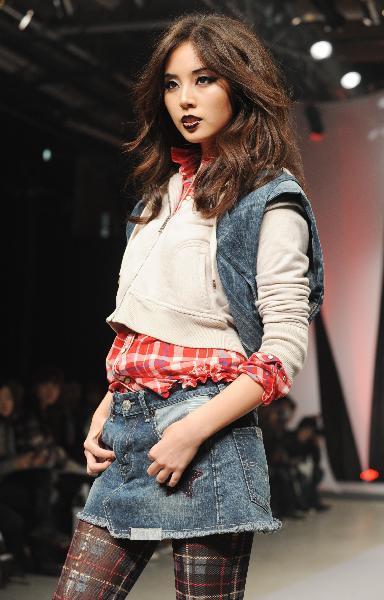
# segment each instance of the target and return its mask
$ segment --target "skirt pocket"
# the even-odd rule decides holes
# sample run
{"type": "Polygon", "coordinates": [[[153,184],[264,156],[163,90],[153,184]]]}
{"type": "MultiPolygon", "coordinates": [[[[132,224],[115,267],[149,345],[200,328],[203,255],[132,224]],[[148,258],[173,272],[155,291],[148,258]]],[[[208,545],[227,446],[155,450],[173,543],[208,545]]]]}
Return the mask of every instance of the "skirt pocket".
{"type": "Polygon", "coordinates": [[[232,432],[234,440],[240,459],[246,483],[251,501],[256,503],[270,514],[270,490],[268,468],[262,436],[261,428],[254,426],[246,426],[248,427],[234,428],[232,432]]]}
{"type": "Polygon", "coordinates": [[[132,442],[134,433],[138,420],[137,418],[126,419],[123,417],[119,416],[112,419],[107,419],[101,433],[101,440],[105,446],[112,449],[116,456],[116,460],[125,481],[129,476],[132,467],[133,459],[132,460],[133,453],[132,442]]]}
{"type": "Polygon", "coordinates": [[[154,410],[153,422],[155,431],[159,438],[161,438],[165,429],[174,422],[175,422],[183,418],[195,409],[207,402],[217,394],[217,390],[211,394],[203,394],[189,397],[185,400],[180,402],[159,408],[154,410]]]}
{"type": "Polygon", "coordinates": [[[112,448],[112,441],[110,437],[110,426],[113,422],[109,416],[106,421],[105,421],[99,436],[99,440],[102,442],[102,446],[103,446],[109,449],[112,448]]]}

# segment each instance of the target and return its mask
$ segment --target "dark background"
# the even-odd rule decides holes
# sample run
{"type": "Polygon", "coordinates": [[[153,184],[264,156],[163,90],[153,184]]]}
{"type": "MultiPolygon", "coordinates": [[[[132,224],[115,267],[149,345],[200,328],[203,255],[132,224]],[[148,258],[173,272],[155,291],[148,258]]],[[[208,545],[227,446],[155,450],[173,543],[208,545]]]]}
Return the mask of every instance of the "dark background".
{"type": "Polygon", "coordinates": [[[210,12],[216,11],[244,18],[254,25],[274,54],[284,72],[295,99],[311,109],[319,101],[343,101],[384,87],[383,2],[347,1],[235,2],[223,1],[87,0],[15,0],[0,3],[0,93],[2,246],[2,374],[27,383],[38,366],[49,363],[62,367],[67,378],[83,382],[91,380],[105,382],[104,360],[114,335],[104,320],[113,309],[120,263],[125,242],[124,221],[135,200],[129,190],[123,191],[125,178],[132,166],[122,154],[121,143],[135,132],[129,97],[132,82],[149,56],[156,37],[174,16],[194,10],[210,12]],[[323,62],[315,62],[309,54],[309,45],[320,39],[329,39],[335,47],[332,57],[323,62]],[[363,77],[361,85],[350,91],[343,90],[339,82],[341,74],[349,70],[359,70],[363,77]],[[20,31],[19,22],[29,9],[35,12],[26,30],[20,31]],[[43,149],[51,149],[52,159],[46,162],[42,159],[43,149]]]}

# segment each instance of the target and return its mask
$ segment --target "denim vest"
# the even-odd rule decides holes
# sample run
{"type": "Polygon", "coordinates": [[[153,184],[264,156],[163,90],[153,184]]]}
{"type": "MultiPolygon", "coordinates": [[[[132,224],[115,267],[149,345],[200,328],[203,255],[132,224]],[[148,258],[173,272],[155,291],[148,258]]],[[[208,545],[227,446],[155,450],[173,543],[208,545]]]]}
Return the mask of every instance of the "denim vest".
{"type": "MultiPolygon", "coordinates": [[[[316,316],[323,301],[324,291],[324,268],[322,251],[315,219],[310,203],[294,176],[283,170],[282,173],[266,184],[243,197],[217,220],[217,249],[216,258],[218,271],[240,339],[248,357],[260,347],[263,333],[263,325],[255,304],[257,297],[256,272],[258,244],[261,224],[267,203],[282,194],[291,193],[295,194],[295,200],[300,202],[304,211],[309,225],[310,239],[308,251],[309,265],[307,275],[310,287],[309,304],[309,323],[316,316]]],[[[135,206],[132,212],[134,216],[140,215],[145,205],[140,200],[135,206]]],[[[128,240],[134,228],[135,223],[127,223],[126,234],[128,240]]]]}

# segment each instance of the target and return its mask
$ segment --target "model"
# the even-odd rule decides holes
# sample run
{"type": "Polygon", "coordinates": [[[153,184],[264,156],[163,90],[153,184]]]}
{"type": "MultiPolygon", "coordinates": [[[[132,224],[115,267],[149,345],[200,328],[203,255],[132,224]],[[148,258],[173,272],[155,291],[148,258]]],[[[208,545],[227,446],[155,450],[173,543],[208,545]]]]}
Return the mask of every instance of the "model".
{"type": "Polygon", "coordinates": [[[55,600],[126,598],[161,539],[172,539],[177,599],[242,599],[254,533],[278,531],[282,523],[271,514],[268,469],[256,408],[287,394],[306,357],[309,325],[323,301],[323,258],[316,223],[305,189],[300,157],[289,118],[291,103],[269,52],[247,24],[224,15],[195,13],[177,18],[156,43],[154,52],[135,85],[133,98],[138,136],[124,147],[139,159],[132,176],[141,196],[127,222],[127,244],[121,265],[116,308],[106,320],[117,334],[107,357],[108,391],[95,412],[84,444],[88,473],[97,476],[81,513],[55,595],[55,600]]]}

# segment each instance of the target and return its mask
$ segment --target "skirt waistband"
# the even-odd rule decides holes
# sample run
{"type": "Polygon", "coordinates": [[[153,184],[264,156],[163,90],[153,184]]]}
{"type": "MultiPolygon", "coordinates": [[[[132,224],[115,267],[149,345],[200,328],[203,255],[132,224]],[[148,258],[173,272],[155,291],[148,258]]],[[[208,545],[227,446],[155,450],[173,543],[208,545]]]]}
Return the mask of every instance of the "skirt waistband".
{"type": "Polygon", "coordinates": [[[184,401],[192,397],[205,394],[213,396],[221,392],[230,382],[214,382],[210,380],[205,383],[198,383],[196,387],[192,388],[182,388],[179,383],[170,394],[169,398],[163,398],[155,392],[149,389],[137,391],[118,392],[114,392],[111,407],[111,416],[120,414],[126,417],[132,417],[139,414],[144,413],[146,420],[153,416],[155,409],[184,401]]]}

